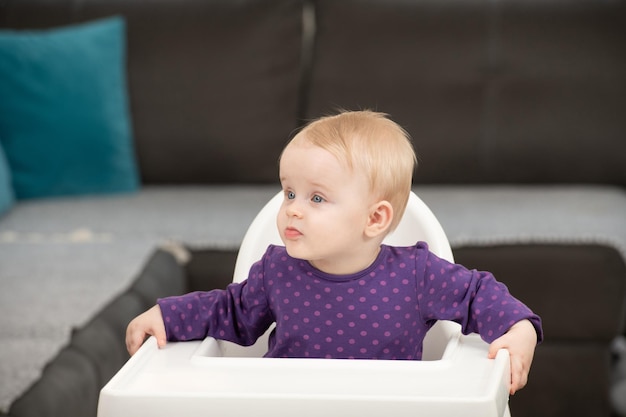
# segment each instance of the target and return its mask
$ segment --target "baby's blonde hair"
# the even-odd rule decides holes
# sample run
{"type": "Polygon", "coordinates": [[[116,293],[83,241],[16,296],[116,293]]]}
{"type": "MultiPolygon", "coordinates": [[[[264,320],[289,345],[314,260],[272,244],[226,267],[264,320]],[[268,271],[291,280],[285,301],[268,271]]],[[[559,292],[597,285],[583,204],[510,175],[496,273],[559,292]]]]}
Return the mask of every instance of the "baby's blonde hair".
{"type": "Polygon", "coordinates": [[[389,231],[393,231],[397,226],[405,210],[411,189],[413,172],[417,162],[414,150],[408,133],[396,123],[389,119],[387,114],[365,110],[366,111],[343,111],[336,115],[323,117],[307,125],[292,139],[292,143],[305,142],[329,151],[340,161],[345,163],[350,170],[360,170],[366,173],[370,184],[370,189],[375,198],[388,201],[392,206],[394,214],[389,231]]]}

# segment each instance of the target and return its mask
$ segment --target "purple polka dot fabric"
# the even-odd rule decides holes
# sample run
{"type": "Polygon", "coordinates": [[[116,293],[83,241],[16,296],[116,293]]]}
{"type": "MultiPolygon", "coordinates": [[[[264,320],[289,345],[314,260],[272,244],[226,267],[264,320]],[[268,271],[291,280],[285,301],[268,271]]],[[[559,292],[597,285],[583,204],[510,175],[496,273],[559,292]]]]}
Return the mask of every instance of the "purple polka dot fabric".
{"type": "Polygon", "coordinates": [[[215,290],[159,299],[168,339],[172,341],[194,340],[210,336],[244,345],[252,345],[275,321],[276,327],[270,336],[267,357],[386,359],[421,359],[423,337],[437,320],[451,320],[461,324],[463,333],[479,333],[486,342],[491,342],[503,334],[518,320],[530,319],[542,340],[541,320],[528,307],[510,295],[505,285],[496,281],[492,274],[468,269],[441,259],[431,253],[425,243],[420,242],[410,247],[394,247],[383,245],[378,257],[370,267],[356,274],[339,276],[327,274],[312,267],[308,262],[290,257],[283,246],[270,246],[260,261],[254,264],[246,281],[229,285],[226,290],[215,290]]]}

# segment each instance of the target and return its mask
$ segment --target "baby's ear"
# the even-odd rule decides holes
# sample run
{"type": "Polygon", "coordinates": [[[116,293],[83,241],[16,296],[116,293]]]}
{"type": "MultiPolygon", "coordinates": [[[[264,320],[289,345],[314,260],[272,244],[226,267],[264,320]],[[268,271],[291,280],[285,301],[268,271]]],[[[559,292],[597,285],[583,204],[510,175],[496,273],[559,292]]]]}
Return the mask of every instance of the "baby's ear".
{"type": "Polygon", "coordinates": [[[393,207],[387,200],[382,200],[370,206],[368,221],[365,232],[366,235],[371,238],[386,234],[391,224],[393,217],[393,207]]]}

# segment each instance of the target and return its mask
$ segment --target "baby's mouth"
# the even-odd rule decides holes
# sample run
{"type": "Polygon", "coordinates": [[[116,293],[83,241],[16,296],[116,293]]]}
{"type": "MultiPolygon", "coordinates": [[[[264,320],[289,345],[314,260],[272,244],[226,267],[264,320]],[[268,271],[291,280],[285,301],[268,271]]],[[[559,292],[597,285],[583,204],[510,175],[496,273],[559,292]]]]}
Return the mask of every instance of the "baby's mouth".
{"type": "Polygon", "coordinates": [[[303,235],[302,234],[298,229],[297,229],[293,227],[287,227],[284,232],[285,237],[288,239],[295,239],[303,235]]]}

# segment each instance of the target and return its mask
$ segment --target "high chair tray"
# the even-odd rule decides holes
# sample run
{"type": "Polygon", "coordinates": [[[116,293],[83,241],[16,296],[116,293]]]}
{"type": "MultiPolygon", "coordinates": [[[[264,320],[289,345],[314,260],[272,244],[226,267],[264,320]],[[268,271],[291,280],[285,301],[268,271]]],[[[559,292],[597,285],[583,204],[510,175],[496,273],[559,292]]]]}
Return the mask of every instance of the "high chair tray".
{"type": "Polygon", "coordinates": [[[449,342],[442,359],[430,361],[396,361],[317,359],[284,359],[241,357],[221,357],[221,343],[211,338],[194,342],[170,343],[163,349],[158,349],[155,338],[150,338],[101,391],[97,417],[142,416],[150,417],[195,416],[351,416],[379,416],[391,413],[395,416],[431,416],[500,417],[508,415],[508,393],[509,359],[507,350],[500,351],[494,361],[486,357],[485,343],[476,336],[453,337],[449,342]]]}

